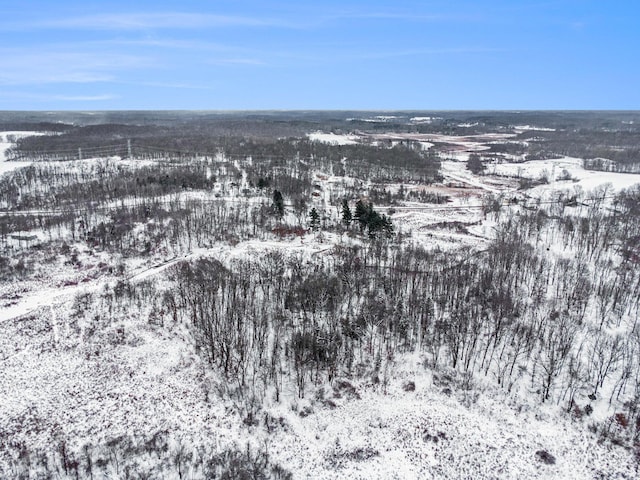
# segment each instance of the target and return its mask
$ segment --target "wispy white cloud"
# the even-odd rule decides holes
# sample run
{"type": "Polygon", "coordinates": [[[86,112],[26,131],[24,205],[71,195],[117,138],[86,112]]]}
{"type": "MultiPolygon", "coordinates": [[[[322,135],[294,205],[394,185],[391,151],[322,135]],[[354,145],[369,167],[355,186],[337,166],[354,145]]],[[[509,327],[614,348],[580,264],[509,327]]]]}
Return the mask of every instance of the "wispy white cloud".
{"type": "Polygon", "coordinates": [[[386,51],[368,52],[357,55],[358,58],[369,59],[378,59],[399,57],[416,56],[441,55],[462,55],[480,53],[496,53],[510,51],[506,48],[469,47],[451,47],[449,48],[437,48],[415,49],[400,50],[386,51]]]}
{"type": "Polygon", "coordinates": [[[56,95],[52,98],[55,100],[68,101],[74,102],[79,101],[84,102],[105,101],[112,100],[118,98],[118,96],[109,94],[104,94],[100,95],[80,95],[76,96],[72,95],[56,95]]]}
{"type": "Polygon", "coordinates": [[[6,19],[0,23],[0,27],[6,30],[43,29],[126,31],[179,29],[195,29],[243,27],[251,28],[268,27],[295,29],[320,28],[329,23],[344,20],[379,20],[413,22],[458,22],[478,20],[478,15],[469,13],[423,13],[408,11],[376,11],[346,10],[328,11],[322,7],[301,5],[299,9],[290,12],[286,15],[277,17],[259,16],[228,15],[205,13],[179,12],[143,12],[129,13],[107,12],[98,14],[18,21],[6,19]]]}
{"type": "Polygon", "coordinates": [[[93,102],[108,101],[120,98],[118,95],[106,94],[84,95],[57,94],[55,93],[36,93],[29,91],[1,89],[0,92],[0,98],[5,98],[11,101],[22,101],[26,100],[41,103],[49,103],[54,101],[71,102],[93,102]]]}
{"type": "Polygon", "coordinates": [[[235,65],[240,66],[265,66],[266,62],[258,59],[248,58],[224,58],[220,59],[212,59],[207,62],[208,64],[213,65],[226,66],[224,65],[231,66],[235,65]]]}
{"type": "Polygon", "coordinates": [[[470,47],[466,46],[454,47],[405,49],[401,48],[393,49],[377,49],[373,48],[363,49],[356,47],[349,49],[340,49],[333,47],[329,49],[321,49],[315,52],[284,50],[268,52],[273,59],[281,59],[286,62],[293,61],[313,65],[323,65],[350,62],[391,59],[395,58],[412,57],[447,56],[451,57],[477,54],[510,52],[510,48],[496,48],[477,46],[470,47]]]}
{"type": "Polygon", "coordinates": [[[479,16],[470,14],[431,14],[411,12],[369,11],[371,12],[356,11],[351,12],[344,12],[327,15],[319,17],[328,20],[378,20],[420,22],[428,23],[459,22],[473,21],[478,20],[479,16]]]}
{"type": "Polygon", "coordinates": [[[102,74],[86,71],[63,71],[62,69],[50,68],[39,69],[33,68],[23,68],[9,72],[0,72],[0,85],[30,85],[60,83],[89,83],[106,82],[110,81],[114,78],[112,75],[102,74]]]}
{"type": "Polygon", "coordinates": [[[143,47],[167,49],[201,50],[220,51],[225,51],[238,50],[235,48],[224,44],[206,41],[189,40],[170,38],[135,38],[129,39],[117,38],[102,41],[88,42],[87,45],[93,45],[101,47],[117,47],[121,46],[132,47],[143,47]]]}
{"type": "Polygon", "coordinates": [[[210,90],[214,88],[209,85],[203,85],[179,82],[169,82],[147,81],[124,81],[116,80],[110,83],[122,85],[127,85],[148,87],[157,88],[173,89],[184,90],[210,90]]]}
{"type": "Polygon", "coordinates": [[[32,49],[0,49],[0,58],[2,58],[2,67],[0,71],[0,85],[15,85],[63,83],[91,83],[112,81],[119,70],[148,67],[154,64],[148,58],[132,55],[101,52],[97,54],[93,52],[81,52],[32,49]]]}
{"type": "Polygon", "coordinates": [[[256,48],[249,48],[228,44],[203,40],[183,39],[167,37],[163,38],[119,38],[89,42],[82,44],[90,48],[121,51],[123,47],[129,48],[128,52],[137,49],[141,49],[137,51],[156,51],[165,57],[167,50],[174,50],[178,51],[183,50],[189,53],[203,53],[210,54],[214,52],[219,55],[223,54],[231,58],[241,58],[250,57],[256,54],[256,48]]]}
{"type": "Polygon", "coordinates": [[[130,30],[153,29],[190,29],[220,27],[251,27],[288,26],[285,22],[274,19],[255,17],[173,12],[158,12],[156,13],[110,13],[43,20],[35,20],[28,22],[7,22],[7,27],[16,29],[27,28],[70,29],[93,30],[130,30]]]}

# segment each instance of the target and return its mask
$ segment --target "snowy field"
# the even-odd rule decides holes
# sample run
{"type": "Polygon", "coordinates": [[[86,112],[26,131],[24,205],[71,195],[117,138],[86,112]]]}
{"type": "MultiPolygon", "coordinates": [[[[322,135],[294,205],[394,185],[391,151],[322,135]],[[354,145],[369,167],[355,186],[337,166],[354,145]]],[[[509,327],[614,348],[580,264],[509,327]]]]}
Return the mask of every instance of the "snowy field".
{"type": "Polygon", "coordinates": [[[335,145],[350,145],[357,144],[358,137],[354,135],[343,135],[331,133],[316,132],[308,135],[310,140],[335,145]]]}
{"type": "Polygon", "coordinates": [[[17,139],[24,137],[35,135],[43,135],[39,132],[19,132],[5,131],[0,133],[0,176],[4,173],[24,166],[28,166],[31,162],[21,162],[19,161],[15,162],[11,161],[11,162],[6,161],[6,150],[12,146],[17,139]]]}
{"type": "Polygon", "coordinates": [[[630,174],[584,170],[582,159],[564,157],[564,158],[545,160],[537,160],[518,163],[503,163],[489,166],[487,170],[488,174],[511,177],[520,177],[532,179],[547,178],[552,185],[539,187],[535,190],[549,191],[558,190],[568,190],[579,187],[584,191],[590,191],[602,186],[609,184],[614,191],[625,189],[640,183],[640,176],[636,174],[630,174]]]}

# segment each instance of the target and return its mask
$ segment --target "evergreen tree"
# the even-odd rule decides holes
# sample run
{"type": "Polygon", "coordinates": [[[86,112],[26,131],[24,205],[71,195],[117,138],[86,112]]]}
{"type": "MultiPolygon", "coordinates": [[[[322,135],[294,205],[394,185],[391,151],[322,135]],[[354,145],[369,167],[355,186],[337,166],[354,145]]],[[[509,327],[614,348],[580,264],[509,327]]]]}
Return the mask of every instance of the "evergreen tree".
{"type": "Polygon", "coordinates": [[[313,231],[315,231],[319,228],[320,224],[320,216],[315,207],[313,208],[312,208],[309,214],[311,220],[310,222],[310,226],[313,231]]]}
{"type": "Polygon", "coordinates": [[[382,229],[385,234],[389,237],[391,237],[392,236],[394,232],[394,228],[390,218],[385,215],[382,216],[383,222],[382,229]]]}
{"type": "Polygon", "coordinates": [[[361,199],[356,202],[354,218],[358,222],[360,226],[360,230],[363,231],[367,226],[369,213],[367,208],[361,199]]]}
{"type": "Polygon", "coordinates": [[[284,214],[284,202],[283,197],[280,191],[278,190],[274,190],[273,195],[273,205],[272,205],[275,212],[278,217],[282,217],[284,214]]]}
{"type": "Polygon", "coordinates": [[[375,211],[371,203],[366,204],[360,200],[356,204],[354,217],[359,223],[361,232],[367,231],[370,238],[373,238],[380,234],[384,234],[390,237],[393,233],[393,226],[391,220],[385,215],[381,215],[375,211]]]}
{"type": "Polygon", "coordinates": [[[345,198],[342,202],[342,223],[347,227],[350,225],[353,219],[352,213],[349,206],[347,199],[345,198]]]}

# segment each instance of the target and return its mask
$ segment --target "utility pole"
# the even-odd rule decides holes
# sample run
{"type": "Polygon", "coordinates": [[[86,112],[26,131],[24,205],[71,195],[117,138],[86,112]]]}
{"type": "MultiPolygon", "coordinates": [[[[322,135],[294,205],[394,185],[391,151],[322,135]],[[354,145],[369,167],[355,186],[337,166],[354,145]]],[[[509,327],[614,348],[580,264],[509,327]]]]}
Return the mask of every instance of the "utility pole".
{"type": "Polygon", "coordinates": [[[78,159],[81,160],[82,160],[82,149],[80,148],[78,148],[78,159]]]}
{"type": "Polygon", "coordinates": [[[132,153],[131,140],[129,139],[128,138],[127,143],[128,159],[131,159],[132,157],[132,153]]]}

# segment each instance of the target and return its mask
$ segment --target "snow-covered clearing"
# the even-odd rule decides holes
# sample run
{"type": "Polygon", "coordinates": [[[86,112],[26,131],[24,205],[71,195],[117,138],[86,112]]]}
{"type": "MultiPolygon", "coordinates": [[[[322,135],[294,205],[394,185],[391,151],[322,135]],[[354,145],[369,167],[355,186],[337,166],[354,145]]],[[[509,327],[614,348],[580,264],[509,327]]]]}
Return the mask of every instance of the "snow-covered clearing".
{"type": "Polygon", "coordinates": [[[150,328],[143,318],[123,315],[115,326],[106,327],[99,319],[80,317],[72,311],[73,302],[45,309],[35,316],[3,322],[2,350],[3,354],[0,376],[0,394],[3,400],[0,410],[0,425],[4,434],[9,434],[14,442],[23,442],[33,450],[47,450],[57,443],[56,434],[75,440],[69,446],[73,451],[83,445],[95,445],[123,436],[151,436],[160,431],[179,432],[179,436],[196,444],[223,443],[233,429],[224,415],[224,404],[206,404],[202,380],[204,373],[202,364],[189,350],[184,334],[178,330],[150,328]]]}
{"type": "Polygon", "coordinates": [[[31,290],[7,296],[10,300],[0,309],[0,322],[22,317],[32,313],[44,307],[51,307],[72,301],[77,296],[96,292],[113,285],[119,281],[141,282],[155,276],[160,276],[165,270],[182,261],[189,261],[204,257],[217,259],[223,263],[227,263],[234,259],[259,258],[266,253],[275,249],[290,254],[295,253],[307,257],[329,251],[340,241],[337,236],[329,234],[321,235],[309,234],[303,237],[281,241],[263,241],[255,240],[242,242],[233,246],[223,244],[210,248],[198,248],[182,256],[165,260],[150,266],[145,262],[136,267],[136,262],[130,262],[129,274],[125,277],[111,275],[94,279],[86,277],[81,281],[67,281],[68,284],[51,288],[41,284],[33,285],[31,290]]]}
{"type": "Polygon", "coordinates": [[[320,142],[326,143],[334,145],[352,145],[358,143],[358,137],[354,135],[343,135],[332,133],[315,132],[308,135],[310,140],[320,142]]]}
{"type": "Polygon", "coordinates": [[[518,133],[520,133],[526,131],[541,131],[552,132],[557,130],[554,128],[542,127],[527,125],[517,125],[512,128],[518,133]]]}
{"type": "Polygon", "coordinates": [[[442,174],[447,182],[457,182],[462,185],[475,188],[482,191],[497,193],[508,190],[509,186],[505,185],[498,186],[491,185],[488,181],[473,174],[467,169],[465,163],[450,160],[442,162],[442,174]]]}
{"type": "Polygon", "coordinates": [[[6,161],[2,160],[1,162],[0,160],[0,174],[4,174],[5,173],[13,170],[31,165],[31,163],[29,162],[11,161],[6,161]]]}
{"type": "Polygon", "coordinates": [[[413,123],[420,124],[422,123],[427,124],[431,123],[436,120],[441,120],[441,117],[417,116],[419,117],[413,117],[409,120],[413,123]]]}
{"type": "Polygon", "coordinates": [[[29,136],[38,135],[44,135],[40,132],[12,131],[4,131],[0,133],[0,175],[4,174],[4,173],[21,167],[30,165],[31,162],[9,161],[6,160],[6,151],[13,145],[17,139],[29,136]]]}
{"type": "Polygon", "coordinates": [[[634,174],[607,172],[584,170],[582,159],[567,157],[556,159],[536,160],[521,162],[493,164],[488,166],[486,174],[493,175],[534,179],[546,178],[550,184],[535,187],[534,192],[547,192],[565,190],[571,190],[579,187],[584,191],[590,191],[609,183],[614,191],[625,189],[640,183],[640,175],[634,174]]]}

